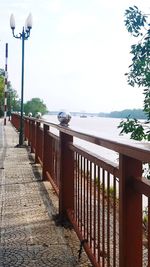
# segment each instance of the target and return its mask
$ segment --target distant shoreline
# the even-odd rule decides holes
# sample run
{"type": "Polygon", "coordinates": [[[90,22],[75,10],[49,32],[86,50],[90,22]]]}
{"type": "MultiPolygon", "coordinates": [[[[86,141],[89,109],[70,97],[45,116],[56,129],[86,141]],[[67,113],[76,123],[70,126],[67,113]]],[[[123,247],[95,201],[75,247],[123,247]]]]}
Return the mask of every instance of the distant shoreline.
{"type": "MultiPolygon", "coordinates": [[[[117,118],[124,119],[130,116],[130,118],[141,119],[147,119],[146,115],[145,114],[142,109],[124,109],[126,110],[118,111],[113,111],[109,113],[101,112],[97,113],[87,112],[70,112],[72,116],[76,116],[93,117],[97,116],[96,117],[113,118],[117,118]]],[[[56,115],[61,111],[49,111],[47,115],[56,115]]]]}

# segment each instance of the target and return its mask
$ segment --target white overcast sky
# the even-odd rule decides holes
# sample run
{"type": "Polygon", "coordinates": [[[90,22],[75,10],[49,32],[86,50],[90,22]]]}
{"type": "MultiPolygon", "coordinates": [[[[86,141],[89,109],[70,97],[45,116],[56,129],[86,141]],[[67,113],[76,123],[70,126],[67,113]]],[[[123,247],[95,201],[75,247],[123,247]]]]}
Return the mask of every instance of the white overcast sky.
{"type": "Polygon", "coordinates": [[[34,97],[39,97],[45,102],[49,110],[60,110],[65,109],[72,111],[109,112],[115,110],[121,110],[127,108],[142,108],[143,104],[143,100],[142,89],[131,87],[127,85],[126,76],[123,74],[128,71],[128,67],[130,64],[130,46],[134,41],[127,32],[124,25],[124,12],[126,8],[135,4],[141,9],[149,13],[150,2],[145,0],[86,0],[3,0],[0,4],[0,19],[1,23],[0,32],[0,68],[4,68],[5,62],[5,43],[8,42],[9,49],[8,66],[9,80],[11,81],[13,88],[17,90],[19,97],[21,89],[21,41],[12,37],[9,21],[11,13],[14,14],[16,22],[16,33],[21,32],[28,14],[31,12],[33,17],[33,28],[29,40],[25,41],[25,69],[24,102],[34,97]]]}

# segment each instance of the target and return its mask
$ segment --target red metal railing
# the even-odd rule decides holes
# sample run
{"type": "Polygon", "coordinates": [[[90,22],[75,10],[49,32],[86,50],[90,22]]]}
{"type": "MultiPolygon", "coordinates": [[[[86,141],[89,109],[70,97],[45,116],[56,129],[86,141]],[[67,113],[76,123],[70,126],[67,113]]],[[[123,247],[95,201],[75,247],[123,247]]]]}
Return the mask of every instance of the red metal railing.
{"type": "MultiPolygon", "coordinates": [[[[43,180],[49,179],[58,195],[59,207],[60,216],[67,215],[73,225],[75,230],[91,261],[93,266],[134,267],[150,266],[150,181],[142,177],[142,164],[146,162],[150,163],[150,149],[149,144],[135,143],[131,141],[127,143],[119,143],[118,141],[108,140],[74,131],[68,127],[64,127],[59,125],[25,117],[24,120],[24,134],[31,148],[31,152],[35,152],[35,161],[40,163],[42,167],[43,180]],[[119,161],[117,165],[76,145],[74,140],[76,138],[104,147],[113,151],[118,152],[119,161]],[[146,202],[147,200],[147,211],[146,216],[143,221],[143,195],[146,202]],[[51,128],[56,128],[59,132],[58,136],[51,132],[51,128]]],[[[12,123],[18,130],[19,120],[18,114],[12,114],[12,123]]]]}
{"type": "Polygon", "coordinates": [[[97,263],[101,266],[118,266],[119,252],[119,227],[118,222],[119,200],[118,180],[119,172],[117,167],[111,163],[111,166],[109,163],[105,164],[102,158],[98,158],[97,156],[93,156],[81,148],[73,146],[70,148],[74,151],[75,159],[74,188],[74,213],[69,212],[69,217],[76,228],[77,233],[85,244],[88,240],[90,251],[94,256],[93,263],[95,260],[95,266],[97,263]]]}
{"type": "Polygon", "coordinates": [[[14,127],[18,130],[19,130],[20,124],[20,115],[18,113],[14,113],[16,114],[11,117],[11,121],[14,127]]]}

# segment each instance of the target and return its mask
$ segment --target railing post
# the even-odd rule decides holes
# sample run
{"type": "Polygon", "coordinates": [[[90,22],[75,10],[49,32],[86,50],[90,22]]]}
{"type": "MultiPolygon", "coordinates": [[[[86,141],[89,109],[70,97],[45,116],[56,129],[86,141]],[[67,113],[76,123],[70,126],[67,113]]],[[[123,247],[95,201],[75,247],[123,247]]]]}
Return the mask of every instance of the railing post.
{"type": "Polygon", "coordinates": [[[28,142],[28,146],[31,146],[31,138],[32,132],[31,134],[32,130],[31,125],[32,125],[32,121],[33,120],[29,119],[29,131],[28,142]]]}
{"type": "Polygon", "coordinates": [[[16,126],[15,126],[18,132],[19,130],[20,132],[20,124],[19,126],[20,120],[20,115],[16,114],[16,126]]]}
{"type": "Polygon", "coordinates": [[[25,119],[23,115],[22,121],[23,125],[22,132],[22,138],[24,144],[25,138],[25,119]]]}
{"type": "Polygon", "coordinates": [[[29,144],[29,140],[30,128],[30,120],[28,118],[26,121],[27,125],[26,123],[27,129],[27,133],[26,131],[27,136],[26,137],[28,141],[28,145],[29,144]]]}
{"type": "Polygon", "coordinates": [[[62,132],[60,132],[60,176],[59,195],[59,212],[60,216],[66,216],[66,212],[68,208],[69,209],[73,210],[74,208],[74,157],[73,150],[72,152],[69,148],[69,143],[72,142],[73,142],[73,137],[69,135],[62,132]]]}
{"type": "Polygon", "coordinates": [[[40,139],[39,134],[40,122],[37,121],[35,127],[35,163],[38,163],[39,162],[38,158],[39,154],[39,148],[40,150],[39,145],[39,137],[40,139]]]}
{"type": "Polygon", "coordinates": [[[50,149],[48,145],[48,136],[49,126],[44,124],[44,129],[43,133],[44,131],[43,144],[43,165],[42,174],[43,180],[47,180],[47,177],[46,173],[48,169],[49,159],[49,155],[50,151],[49,151],[50,149]]]}
{"type": "Polygon", "coordinates": [[[132,183],[134,177],[139,178],[139,180],[142,175],[142,163],[138,160],[120,154],[119,161],[120,170],[119,187],[119,239],[120,263],[120,267],[142,267],[142,199],[141,195],[137,193],[133,190],[132,183]]]}
{"type": "Polygon", "coordinates": [[[14,114],[12,112],[11,117],[11,122],[14,127],[14,114]]]}
{"type": "Polygon", "coordinates": [[[23,141],[24,141],[28,140],[26,138],[26,130],[27,124],[26,126],[27,122],[27,120],[24,116],[23,119],[23,141]]]}
{"type": "Polygon", "coordinates": [[[28,118],[24,118],[24,140],[27,141],[28,140],[29,142],[29,119],[28,118]]]}
{"type": "Polygon", "coordinates": [[[34,151],[34,145],[35,139],[34,141],[35,137],[35,134],[34,136],[35,128],[34,130],[35,126],[35,121],[33,120],[31,120],[31,124],[30,127],[31,125],[30,132],[31,135],[29,136],[31,137],[30,141],[31,153],[35,152],[34,151]]]}

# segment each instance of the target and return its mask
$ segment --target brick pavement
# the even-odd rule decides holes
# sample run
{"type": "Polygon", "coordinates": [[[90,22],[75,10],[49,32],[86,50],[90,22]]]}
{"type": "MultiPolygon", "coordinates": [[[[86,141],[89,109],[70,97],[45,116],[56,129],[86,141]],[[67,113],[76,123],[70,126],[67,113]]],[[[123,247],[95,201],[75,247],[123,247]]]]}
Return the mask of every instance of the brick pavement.
{"type": "Polygon", "coordinates": [[[74,231],[60,226],[56,226],[54,218],[58,211],[58,200],[49,182],[41,182],[41,171],[40,166],[34,163],[34,157],[30,153],[28,147],[19,148],[15,146],[18,142],[18,134],[8,121],[6,126],[3,126],[3,120],[0,120],[0,207],[1,211],[0,226],[0,267],[16,267],[20,266],[25,267],[52,267],[59,266],[63,267],[84,266],[91,266],[84,251],[79,262],[78,258],[79,240],[78,240],[74,231]]]}

